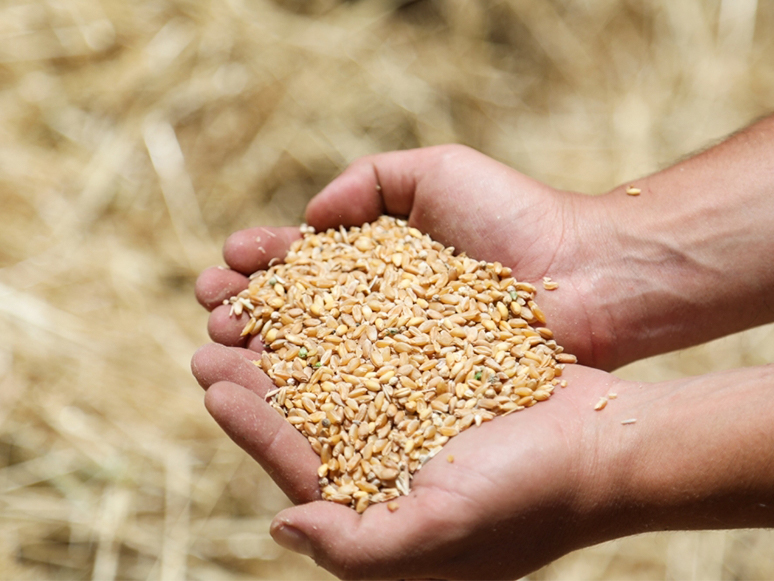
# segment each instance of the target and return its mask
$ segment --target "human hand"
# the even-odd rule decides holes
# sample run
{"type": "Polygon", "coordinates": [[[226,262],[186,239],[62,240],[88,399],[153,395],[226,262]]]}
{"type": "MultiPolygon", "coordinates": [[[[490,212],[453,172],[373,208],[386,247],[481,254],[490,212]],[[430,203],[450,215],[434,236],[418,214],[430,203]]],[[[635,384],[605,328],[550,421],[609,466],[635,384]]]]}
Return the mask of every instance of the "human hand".
{"type": "Polygon", "coordinates": [[[320,500],[317,471],[320,461],[303,436],[263,400],[272,383],[250,360],[257,358],[252,351],[209,344],[197,353],[193,366],[196,377],[207,390],[206,407],[225,431],[263,466],[298,507],[282,511],[273,521],[272,534],[280,544],[313,557],[319,564],[342,578],[517,578],[574,549],[605,539],[606,528],[600,524],[612,506],[603,500],[609,493],[607,467],[599,444],[607,439],[603,434],[612,417],[620,420],[626,412],[602,415],[592,409],[601,394],[624,390],[620,381],[600,371],[569,365],[564,374],[571,386],[558,392],[549,401],[469,429],[451,439],[444,449],[414,476],[410,495],[397,499],[398,509],[391,513],[386,503],[371,505],[361,516],[348,507],[320,500]]]}
{"type": "MultiPolygon", "coordinates": [[[[319,461],[303,437],[259,399],[271,383],[249,360],[261,349],[260,338],[239,338],[244,321],[230,317],[220,302],[246,287],[248,273],[265,268],[272,258],[281,258],[300,231],[291,229],[251,229],[232,235],[223,251],[231,270],[214,269],[204,273],[197,284],[198,299],[213,311],[209,329],[214,341],[247,349],[207,346],[194,357],[194,373],[207,389],[207,408],[231,436],[260,462],[295,502],[305,504],[279,516],[272,531],[280,542],[313,554],[319,562],[343,576],[428,575],[431,569],[449,577],[518,575],[570,550],[609,538],[650,530],[720,526],[766,526],[767,491],[774,489],[765,469],[774,460],[760,441],[771,418],[770,400],[751,389],[749,400],[738,396],[740,379],[714,379],[714,398],[707,398],[702,381],[647,388],[620,383],[600,372],[573,366],[565,372],[571,387],[527,413],[500,418],[455,438],[447,448],[455,457],[454,465],[443,465],[443,453],[422,469],[414,481],[414,493],[400,500],[401,509],[388,515],[383,505],[371,506],[361,518],[346,508],[314,502],[319,496],[315,469],[319,461]],[[613,385],[647,401],[620,407],[616,416],[589,412],[590,406],[613,385]],[[713,411],[744,407],[729,430],[719,430],[713,411]],[[461,488],[475,496],[455,495],[447,480],[455,464],[463,469],[461,488]],[[634,430],[620,432],[623,417],[644,417],[634,430]],[[522,449],[513,451],[503,443],[522,438],[522,449]],[[308,543],[294,536],[293,530],[305,532],[308,543]],[[486,499],[490,497],[501,503],[499,511],[486,499]],[[498,458],[508,462],[496,473],[498,458]],[[510,481],[520,483],[519,491],[509,488],[510,481]],[[448,560],[458,568],[442,568],[448,560]],[[722,381],[735,385],[733,394],[722,381]],[[729,437],[749,445],[731,444],[729,437]],[[512,478],[498,484],[497,476],[512,478]]],[[[673,248],[663,240],[650,241],[644,256],[633,251],[646,238],[632,225],[636,212],[630,211],[623,231],[630,232],[629,252],[615,252],[613,230],[603,226],[615,222],[615,215],[593,198],[552,190],[467,149],[453,147],[377,156],[356,163],[310,203],[306,219],[319,229],[335,224],[359,224],[383,212],[408,214],[411,224],[471,255],[508,264],[518,279],[537,283],[544,273],[560,282],[560,290],[537,297],[559,342],[586,362],[606,369],[633,359],[647,339],[645,355],[680,345],[663,341],[648,326],[626,329],[623,356],[613,340],[619,331],[605,306],[619,300],[618,311],[629,309],[632,300],[647,306],[639,320],[675,313],[655,308],[611,276],[609,256],[617,256],[616,268],[628,268],[622,279],[629,287],[650,271],[642,266],[659,263],[657,248],[673,248]],[[459,203],[491,210],[508,207],[502,214],[522,226],[509,237],[465,214],[459,203]],[[533,234],[545,226],[549,240],[560,239],[550,252],[536,251],[533,234]],[[554,216],[547,226],[539,219],[554,216]]],[[[668,280],[651,278],[663,287],[653,296],[675,298],[668,280]]]]}
{"type": "MultiPolygon", "coordinates": [[[[586,365],[607,369],[622,363],[615,351],[614,333],[601,295],[594,290],[594,281],[603,277],[601,263],[606,252],[606,239],[598,233],[604,228],[592,197],[553,189],[470,149],[459,146],[445,146],[375,155],[356,161],[307,205],[307,222],[319,230],[332,227],[360,225],[384,213],[407,216],[410,225],[476,259],[499,262],[512,268],[517,280],[529,282],[539,288],[536,301],[546,315],[557,342],[586,365]],[[545,275],[559,283],[559,289],[545,293],[540,282],[545,275]]],[[[197,285],[197,296],[204,306],[214,310],[208,328],[213,339],[226,345],[260,348],[260,338],[242,339],[239,333],[247,320],[228,316],[229,307],[219,307],[223,300],[247,287],[247,275],[266,267],[272,258],[282,259],[292,241],[300,237],[297,228],[254,228],[233,234],[224,245],[224,256],[231,270],[213,269],[204,272],[197,285]]]]}
{"type": "MultiPolygon", "coordinates": [[[[427,571],[443,571],[443,576],[481,576],[481,562],[494,554],[501,557],[488,575],[499,576],[508,571],[528,571],[576,547],[577,537],[570,535],[561,543],[553,530],[537,526],[547,518],[566,525],[577,516],[567,516],[576,509],[572,481],[581,470],[576,459],[584,457],[582,440],[575,433],[582,425],[569,416],[567,428],[559,415],[540,428],[533,418],[523,429],[521,446],[511,447],[513,419],[501,418],[462,438],[455,438],[448,448],[456,462],[447,463],[445,453],[422,469],[414,481],[412,495],[399,501],[402,509],[391,515],[384,505],[371,507],[366,514],[380,513],[383,520],[373,520],[374,531],[398,521],[390,550],[380,560],[354,562],[342,552],[331,554],[323,548],[316,558],[340,575],[406,575],[404,567],[418,567],[403,549],[419,542],[427,547],[427,571]],[[514,541],[529,547],[529,555],[515,561],[508,556],[514,541]],[[457,564],[450,552],[461,552],[468,543],[476,543],[466,562],[457,564]],[[448,480],[453,463],[464,486],[448,480]],[[481,450],[487,450],[483,475],[479,475],[481,450]],[[488,499],[480,509],[475,506],[479,494],[488,499]],[[515,482],[524,486],[515,496],[510,487],[515,482]],[[528,475],[518,475],[527,466],[528,475]]],[[[563,213],[564,193],[545,187],[481,155],[463,148],[440,148],[424,160],[425,151],[416,152],[418,165],[426,167],[428,179],[437,184],[429,190],[420,184],[403,184],[414,191],[398,190],[400,179],[394,176],[395,188],[380,174],[379,185],[384,201],[364,170],[367,160],[356,163],[308,206],[307,221],[319,229],[337,225],[360,224],[386,212],[407,215],[411,224],[430,233],[434,238],[478,258],[498,260],[512,267],[518,279],[539,282],[543,275],[562,277],[549,265],[559,251],[558,242],[565,234],[549,219],[545,239],[557,241],[542,252],[525,253],[534,246],[526,227],[537,237],[541,219],[563,213]],[[485,217],[498,210],[495,221],[523,223],[513,238],[499,234],[485,217]],[[479,189],[457,189],[457,183],[475,167],[480,176],[479,189]],[[480,202],[479,219],[470,221],[458,208],[480,202]],[[520,206],[499,212],[511,194],[523,190],[526,194],[515,197],[520,206]],[[459,167],[453,157],[459,153],[471,168],[459,167]],[[456,173],[442,169],[448,163],[459,169],[456,173]],[[495,194],[478,199],[477,195],[491,189],[495,194]],[[517,257],[519,243],[526,251],[517,257]]],[[[320,499],[317,472],[319,460],[303,437],[260,399],[272,386],[268,378],[250,362],[262,348],[259,338],[240,338],[244,320],[228,316],[229,308],[221,302],[246,287],[248,273],[266,268],[271,260],[282,257],[299,230],[258,228],[235,233],[225,244],[224,255],[232,270],[214,269],[203,274],[196,288],[199,300],[214,311],[209,324],[212,338],[232,348],[212,344],[196,354],[193,366],[197,378],[207,389],[207,408],[230,436],[262,464],[295,503],[309,503],[320,499]]],[[[354,542],[361,520],[344,507],[322,502],[309,505],[311,513],[300,513],[315,531],[317,517],[334,519],[345,528],[314,540],[326,546],[339,533],[354,542]]],[[[295,525],[281,515],[275,526],[275,535],[286,545],[295,525]]],[[[380,161],[382,167],[405,163],[393,154],[380,161]]]]}
{"type": "Polygon", "coordinates": [[[198,351],[193,362],[194,374],[206,390],[206,407],[231,438],[257,459],[297,506],[279,513],[272,524],[271,534],[282,546],[312,556],[319,564],[343,578],[518,578],[573,550],[618,537],[650,531],[774,526],[774,440],[770,429],[774,416],[771,389],[774,384],[774,365],[648,385],[619,380],[603,372],[572,364],[564,370],[569,385],[548,400],[519,413],[497,418],[457,435],[413,477],[410,495],[397,499],[398,509],[392,513],[386,503],[371,505],[361,516],[348,507],[321,500],[317,479],[318,458],[302,435],[263,400],[272,383],[251,361],[258,358],[254,351],[211,344],[198,351]],[[606,409],[594,412],[594,404],[605,395],[611,396],[606,409]]]}

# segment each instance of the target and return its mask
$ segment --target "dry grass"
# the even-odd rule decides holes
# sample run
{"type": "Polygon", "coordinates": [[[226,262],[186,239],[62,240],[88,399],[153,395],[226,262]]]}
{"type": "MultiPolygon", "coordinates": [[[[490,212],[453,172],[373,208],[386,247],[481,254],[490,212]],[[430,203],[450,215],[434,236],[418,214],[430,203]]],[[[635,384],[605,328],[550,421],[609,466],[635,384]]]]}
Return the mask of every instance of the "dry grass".
{"type": "MultiPolygon", "coordinates": [[[[0,577],[40,579],[321,578],[324,572],[276,547],[267,536],[268,518],[287,501],[262,472],[225,438],[203,410],[201,395],[188,371],[188,357],[205,338],[205,317],[191,297],[197,271],[220,260],[219,243],[232,230],[252,224],[298,223],[306,200],[357,155],[453,141],[469,144],[551,185],[595,193],[654,170],[766,113],[774,95],[774,42],[770,35],[774,6],[753,0],[555,2],[497,1],[367,1],[231,0],[222,3],[163,1],[9,0],[0,6],[0,379],[0,577]]],[[[536,579],[692,578],[774,578],[771,532],[742,531],[651,535],[602,545],[567,557],[532,576],[536,579]]],[[[774,331],[769,326],[704,347],[635,364],[620,373],[651,380],[773,360],[774,331]]]]}

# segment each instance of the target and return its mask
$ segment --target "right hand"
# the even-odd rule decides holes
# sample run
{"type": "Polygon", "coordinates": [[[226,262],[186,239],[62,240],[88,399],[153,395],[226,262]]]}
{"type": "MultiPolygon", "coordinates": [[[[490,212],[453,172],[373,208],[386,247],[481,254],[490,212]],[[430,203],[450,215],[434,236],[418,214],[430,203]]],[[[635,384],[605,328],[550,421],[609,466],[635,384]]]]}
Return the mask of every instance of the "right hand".
{"type": "MultiPolygon", "coordinates": [[[[408,223],[436,240],[479,260],[498,261],[512,269],[514,278],[534,284],[538,290],[536,301],[544,312],[558,343],[587,366],[609,369],[621,364],[614,352],[614,332],[593,284],[605,276],[597,266],[605,259],[607,241],[597,234],[606,223],[599,219],[593,197],[557,190],[534,180],[482,154],[463,146],[451,145],[374,155],[357,160],[308,203],[306,221],[317,229],[360,225],[386,214],[408,217],[408,223]],[[543,291],[542,278],[549,275],[560,287],[552,292],[543,291]]],[[[300,232],[294,228],[273,229],[255,228],[235,233],[227,240],[223,254],[232,270],[210,269],[204,273],[197,284],[197,298],[210,309],[247,286],[247,274],[266,267],[272,258],[281,259],[300,232]]],[[[210,321],[210,334],[216,342],[234,346],[247,344],[238,334],[245,322],[228,316],[226,306],[214,311],[210,321]]]]}

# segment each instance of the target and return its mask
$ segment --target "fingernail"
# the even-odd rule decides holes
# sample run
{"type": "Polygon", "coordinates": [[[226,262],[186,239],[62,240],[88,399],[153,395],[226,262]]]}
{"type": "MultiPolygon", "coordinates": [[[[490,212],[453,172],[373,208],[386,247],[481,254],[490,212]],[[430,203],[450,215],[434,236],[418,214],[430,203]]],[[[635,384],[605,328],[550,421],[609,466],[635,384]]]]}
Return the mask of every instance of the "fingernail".
{"type": "Polygon", "coordinates": [[[292,551],[311,557],[313,556],[313,550],[312,545],[308,538],[301,531],[290,525],[281,522],[276,528],[272,526],[271,534],[275,541],[281,546],[292,551]]]}

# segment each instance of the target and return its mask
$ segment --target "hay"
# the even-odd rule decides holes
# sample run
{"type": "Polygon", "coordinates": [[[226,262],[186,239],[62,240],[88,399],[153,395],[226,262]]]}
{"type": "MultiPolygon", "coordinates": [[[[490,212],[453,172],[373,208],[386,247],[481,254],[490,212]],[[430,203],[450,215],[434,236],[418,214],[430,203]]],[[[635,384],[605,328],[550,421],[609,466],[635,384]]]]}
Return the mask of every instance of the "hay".
{"type": "MultiPolygon", "coordinates": [[[[551,185],[594,193],[654,170],[764,114],[774,95],[772,5],[751,0],[614,1],[589,3],[505,1],[440,1],[230,0],[223,3],[11,0],[0,6],[0,378],[0,575],[4,578],[111,579],[320,578],[326,575],[307,561],[279,549],[267,536],[267,519],[287,502],[267,476],[221,434],[202,408],[202,397],[187,368],[194,347],[205,342],[205,317],[191,296],[198,270],[220,261],[219,244],[229,232],[250,224],[299,223],[306,200],[354,158],[367,153],[453,141],[467,143],[551,185]]],[[[537,573],[533,578],[774,578],[770,532],[652,534],[574,553],[537,573]]],[[[768,327],[715,343],[725,356],[700,348],[636,364],[620,373],[652,380],[717,368],[719,361],[742,365],[772,360],[772,328],[768,327]]]]}

